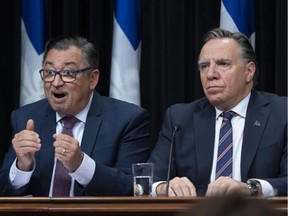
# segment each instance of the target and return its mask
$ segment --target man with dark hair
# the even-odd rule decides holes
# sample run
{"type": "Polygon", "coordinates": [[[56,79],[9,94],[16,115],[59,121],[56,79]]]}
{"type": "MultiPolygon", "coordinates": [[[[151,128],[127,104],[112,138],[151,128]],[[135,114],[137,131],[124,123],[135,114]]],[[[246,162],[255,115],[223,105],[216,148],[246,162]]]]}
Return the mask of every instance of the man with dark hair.
{"type": "Polygon", "coordinates": [[[149,153],[149,113],[136,105],[99,95],[95,89],[99,79],[99,65],[98,54],[94,45],[84,38],[76,36],[77,37],[58,37],[47,42],[43,62],[43,68],[39,71],[44,84],[46,98],[13,111],[11,116],[11,120],[14,131],[14,137],[10,148],[5,157],[3,165],[0,171],[0,196],[22,196],[26,195],[39,196],[120,196],[133,194],[132,163],[147,161],[149,153]]]}
{"type": "Polygon", "coordinates": [[[219,28],[209,31],[204,37],[204,44],[200,52],[198,63],[202,85],[206,97],[202,98],[191,103],[173,105],[167,109],[164,122],[157,142],[148,162],[154,163],[154,178],[153,195],[186,196],[224,196],[233,194],[259,196],[287,196],[287,97],[282,97],[269,93],[256,91],[252,88],[256,85],[257,70],[256,56],[252,47],[246,36],[240,33],[233,33],[219,28]],[[170,143],[174,141],[174,145],[172,149],[169,188],[166,181],[170,161],[169,157],[171,148],[170,143]],[[181,129],[175,132],[180,124],[181,129]]]}

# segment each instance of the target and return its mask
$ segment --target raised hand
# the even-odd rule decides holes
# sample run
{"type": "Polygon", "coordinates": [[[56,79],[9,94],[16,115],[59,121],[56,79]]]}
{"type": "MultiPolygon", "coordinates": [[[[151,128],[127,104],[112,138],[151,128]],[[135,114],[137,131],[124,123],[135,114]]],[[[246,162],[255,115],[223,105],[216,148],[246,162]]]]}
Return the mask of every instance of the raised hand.
{"type": "Polygon", "coordinates": [[[41,141],[38,134],[34,131],[34,122],[32,119],[28,119],[26,126],[26,129],[21,131],[20,132],[15,134],[14,138],[12,140],[13,147],[15,151],[18,160],[17,161],[17,168],[23,171],[27,171],[30,170],[31,164],[32,164],[35,152],[39,151],[41,147],[41,141]]]}

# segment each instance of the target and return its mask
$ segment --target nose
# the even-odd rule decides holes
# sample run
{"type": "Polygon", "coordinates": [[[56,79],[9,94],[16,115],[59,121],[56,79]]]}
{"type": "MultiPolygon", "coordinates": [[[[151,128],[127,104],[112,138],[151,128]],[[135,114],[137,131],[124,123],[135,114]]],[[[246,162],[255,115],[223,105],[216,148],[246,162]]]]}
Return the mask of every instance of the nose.
{"type": "Polygon", "coordinates": [[[213,63],[211,63],[208,69],[207,76],[208,80],[218,79],[216,78],[218,78],[217,65],[213,63]]]}
{"type": "Polygon", "coordinates": [[[52,83],[54,86],[59,86],[64,85],[64,83],[61,78],[59,74],[56,74],[52,83]]]}

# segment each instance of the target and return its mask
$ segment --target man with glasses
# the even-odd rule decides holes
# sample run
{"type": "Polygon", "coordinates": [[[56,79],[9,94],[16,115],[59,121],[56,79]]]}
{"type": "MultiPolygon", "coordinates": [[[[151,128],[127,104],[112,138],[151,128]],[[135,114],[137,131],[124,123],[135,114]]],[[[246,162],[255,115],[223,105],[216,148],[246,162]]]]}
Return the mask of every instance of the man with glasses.
{"type": "Polygon", "coordinates": [[[78,37],[58,37],[47,42],[43,60],[43,68],[39,71],[44,84],[46,98],[34,103],[20,108],[12,112],[11,118],[14,134],[11,146],[5,157],[3,165],[0,171],[0,196],[23,196],[28,195],[39,196],[115,196],[132,195],[133,187],[131,168],[132,163],[146,161],[149,153],[149,115],[147,111],[133,104],[102,96],[95,90],[99,79],[99,69],[98,54],[94,46],[84,38],[78,37]]]}

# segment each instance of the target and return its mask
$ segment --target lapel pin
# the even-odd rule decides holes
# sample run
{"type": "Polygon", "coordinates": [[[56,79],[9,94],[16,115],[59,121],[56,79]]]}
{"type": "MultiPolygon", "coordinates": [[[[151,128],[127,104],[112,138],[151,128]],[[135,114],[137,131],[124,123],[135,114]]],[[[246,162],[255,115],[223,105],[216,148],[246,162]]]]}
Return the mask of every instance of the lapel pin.
{"type": "Polygon", "coordinates": [[[258,128],[261,124],[257,119],[254,123],[254,126],[258,126],[258,128]]]}

